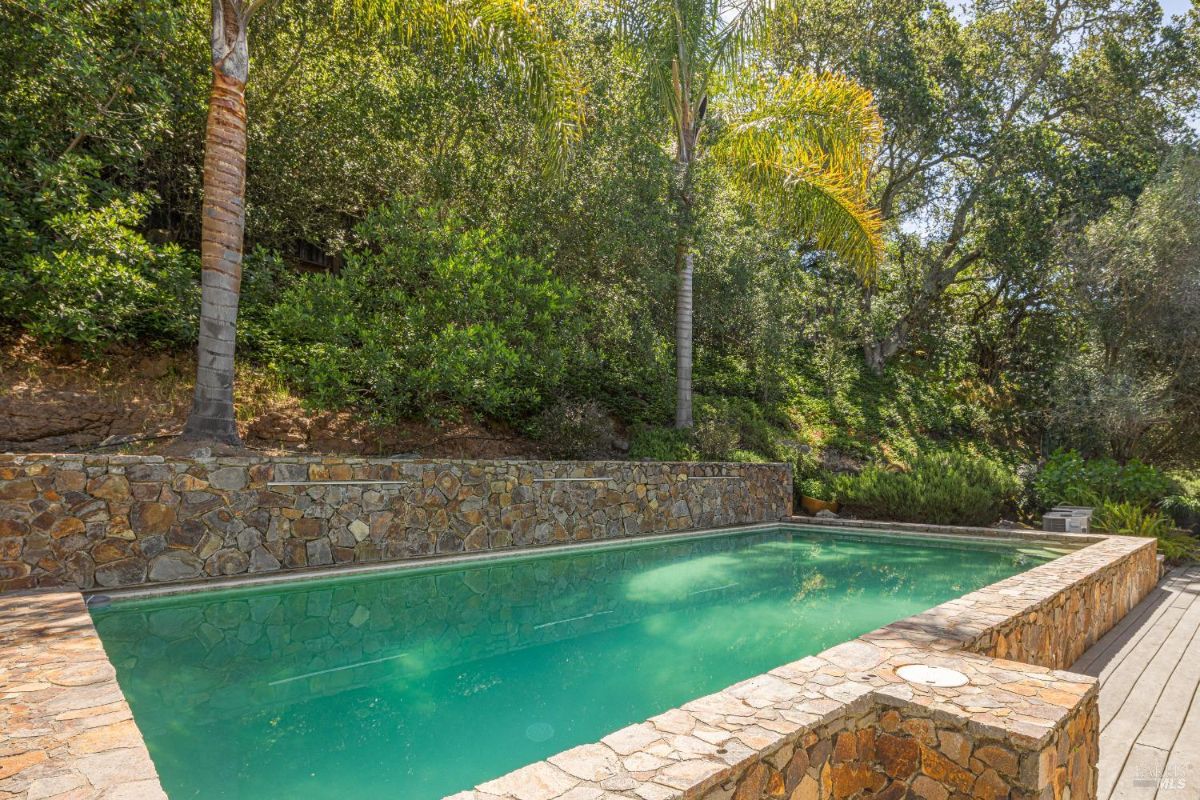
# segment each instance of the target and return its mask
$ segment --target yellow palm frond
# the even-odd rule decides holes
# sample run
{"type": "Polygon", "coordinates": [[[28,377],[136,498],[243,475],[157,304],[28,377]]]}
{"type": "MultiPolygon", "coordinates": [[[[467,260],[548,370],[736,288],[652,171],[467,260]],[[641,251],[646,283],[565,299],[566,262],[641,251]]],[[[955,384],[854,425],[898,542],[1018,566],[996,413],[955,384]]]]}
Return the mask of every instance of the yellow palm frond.
{"type": "Polygon", "coordinates": [[[883,127],[870,92],[844,76],[803,74],[750,81],[739,86],[729,125],[712,148],[747,197],[800,235],[811,236],[820,248],[834,252],[870,281],[882,257],[881,219],[868,205],[867,186],[870,168],[880,145],[883,127]]]}

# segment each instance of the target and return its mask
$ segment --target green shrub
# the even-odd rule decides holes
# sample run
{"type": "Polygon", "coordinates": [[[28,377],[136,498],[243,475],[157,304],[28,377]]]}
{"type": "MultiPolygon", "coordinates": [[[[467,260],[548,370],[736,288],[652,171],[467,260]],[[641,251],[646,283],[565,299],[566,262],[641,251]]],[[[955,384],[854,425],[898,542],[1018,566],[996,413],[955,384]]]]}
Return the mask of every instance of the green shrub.
{"type": "Polygon", "coordinates": [[[630,445],[629,458],[636,460],[675,461],[695,461],[700,457],[693,444],[689,431],[653,426],[646,426],[635,429],[630,445]]]}
{"type": "Polygon", "coordinates": [[[270,314],[265,336],[274,343],[271,354],[275,366],[315,404],[333,408],[357,405],[389,421],[409,416],[448,417],[466,409],[502,419],[519,420],[540,409],[560,386],[577,332],[574,324],[577,292],[553,275],[545,262],[520,255],[515,239],[503,231],[474,228],[453,217],[442,220],[432,211],[397,203],[376,210],[357,230],[363,244],[349,252],[340,274],[306,274],[285,290],[270,314]]]}
{"type": "Polygon", "coordinates": [[[1152,537],[1171,531],[1171,522],[1169,518],[1157,510],[1144,507],[1133,503],[1105,501],[1096,511],[1092,523],[1095,528],[1100,531],[1130,535],[1152,537]]]}
{"type": "Polygon", "coordinates": [[[561,400],[543,411],[530,426],[530,432],[541,444],[550,457],[562,459],[595,459],[609,454],[614,437],[614,425],[608,412],[599,404],[594,401],[561,400]]]}
{"type": "Polygon", "coordinates": [[[1161,510],[1171,516],[1177,526],[1181,528],[1194,529],[1200,524],[1200,498],[1189,495],[1172,495],[1165,498],[1158,506],[1161,510]]]}
{"type": "Polygon", "coordinates": [[[1167,497],[1159,504],[1160,508],[1171,516],[1178,527],[1196,531],[1200,531],[1200,473],[1179,472],[1171,476],[1177,486],[1178,494],[1173,494],[1167,497]]]}
{"type": "Polygon", "coordinates": [[[725,461],[730,459],[730,454],[742,443],[737,427],[725,418],[710,417],[698,421],[695,425],[692,438],[701,459],[711,461],[725,461]]]}
{"type": "Polygon", "coordinates": [[[117,199],[100,208],[86,208],[55,215],[49,223],[54,238],[43,249],[26,255],[19,270],[0,273],[0,315],[14,320],[40,340],[49,343],[72,342],[92,352],[121,341],[171,345],[191,342],[195,338],[199,304],[199,258],[174,244],[153,245],[134,229],[143,222],[149,206],[147,197],[135,194],[126,199],[117,199]]]}
{"type": "Polygon", "coordinates": [[[836,482],[836,495],[851,511],[871,518],[938,524],[988,525],[999,519],[1003,511],[1013,503],[1020,485],[1010,469],[996,460],[959,452],[934,452],[920,454],[913,458],[906,471],[894,471],[878,465],[870,465],[857,476],[840,476],[836,482]]]}
{"type": "Polygon", "coordinates": [[[1105,501],[1128,503],[1144,507],[1154,505],[1177,490],[1176,484],[1166,472],[1133,459],[1123,466],[1110,458],[1086,459],[1074,451],[1058,451],[1052,455],[1034,478],[1033,487],[1036,500],[1043,509],[1062,504],[1071,505],[1099,506],[1105,501]]]}
{"type": "Polygon", "coordinates": [[[833,501],[838,493],[837,487],[838,479],[833,473],[824,471],[804,477],[796,478],[794,482],[795,488],[798,494],[820,500],[833,501]]]}
{"type": "Polygon", "coordinates": [[[1174,561],[1193,559],[1200,557],[1200,543],[1186,533],[1174,529],[1170,518],[1161,511],[1133,503],[1106,501],[1098,508],[1093,520],[1093,527],[1097,530],[1110,533],[1158,538],[1158,551],[1168,559],[1174,561]]]}

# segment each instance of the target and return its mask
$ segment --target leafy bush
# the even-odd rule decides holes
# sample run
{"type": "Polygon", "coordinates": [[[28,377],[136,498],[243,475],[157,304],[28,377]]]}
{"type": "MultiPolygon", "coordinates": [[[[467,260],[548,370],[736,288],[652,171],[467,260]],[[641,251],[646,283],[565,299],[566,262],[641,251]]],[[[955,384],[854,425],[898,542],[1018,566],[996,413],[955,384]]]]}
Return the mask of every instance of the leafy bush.
{"type": "Polygon", "coordinates": [[[1117,534],[1158,538],[1158,549],[1167,559],[1175,561],[1200,557],[1200,543],[1184,532],[1173,529],[1170,518],[1160,511],[1133,503],[1105,501],[1098,509],[1093,519],[1093,525],[1097,530],[1117,534]]]}
{"type": "Polygon", "coordinates": [[[406,203],[395,203],[375,211],[357,230],[363,244],[349,252],[340,274],[306,274],[287,289],[271,312],[268,335],[275,344],[271,355],[277,368],[319,406],[358,405],[387,420],[415,415],[452,416],[464,408],[502,419],[518,420],[540,409],[561,383],[577,332],[573,324],[577,293],[553,275],[545,262],[519,255],[515,239],[503,231],[474,228],[453,217],[443,220],[430,209],[413,210],[406,203]]]}
{"type": "Polygon", "coordinates": [[[611,417],[603,407],[594,401],[583,401],[561,400],[542,412],[531,426],[531,432],[551,457],[563,459],[588,459],[602,457],[610,452],[614,436],[614,427],[611,417]]]}
{"type": "Polygon", "coordinates": [[[821,500],[833,500],[838,492],[836,487],[838,479],[833,474],[825,471],[805,477],[797,478],[794,482],[796,491],[801,495],[821,500]]]}
{"type": "Polygon", "coordinates": [[[636,460],[677,461],[695,461],[700,457],[692,442],[690,432],[671,428],[652,426],[645,426],[635,430],[630,445],[629,458],[636,460]]]}
{"type": "Polygon", "coordinates": [[[199,297],[199,258],[174,244],[153,245],[134,229],[144,220],[150,202],[145,196],[135,194],[126,199],[117,199],[100,208],[84,208],[58,214],[48,222],[54,237],[42,250],[26,255],[19,270],[0,273],[0,315],[18,321],[29,332],[47,343],[71,342],[93,351],[115,342],[136,341],[143,343],[178,344],[192,341],[196,334],[199,297]]]}
{"type": "Polygon", "coordinates": [[[997,521],[1004,509],[1013,503],[1019,488],[1017,478],[1004,464],[992,459],[959,452],[921,453],[911,459],[907,471],[893,471],[875,464],[869,466],[856,476],[840,476],[836,482],[837,498],[855,512],[872,518],[939,524],[987,525],[997,521]]]}
{"type": "Polygon", "coordinates": [[[1173,494],[1163,499],[1159,506],[1162,510],[1170,515],[1178,527],[1196,531],[1200,531],[1200,474],[1181,472],[1171,475],[1177,486],[1178,494],[1173,494]]]}
{"type": "Polygon", "coordinates": [[[1171,516],[1177,526],[1181,528],[1194,529],[1200,524],[1200,498],[1189,495],[1172,495],[1165,498],[1158,506],[1161,510],[1171,516]]]}
{"type": "Polygon", "coordinates": [[[738,429],[727,420],[722,418],[710,417],[696,423],[693,433],[693,440],[701,458],[710,461],[724,461],[729,459],[731,453],[741,444],[738,429]]]}
{"type": "Polygon", "coordinates": [[[1098,530],[1106,532],[1149,537],[1158,536],[1171,530],[1171,520],[1159,511],[1132,503],[1105,501],[1097,510],[1093,519],[1093,526],[1098,530]]]}
{"type": "Polygon", "coordinates": [[[1085,459],[1075,451],[1058,451],[1051,456],[1033,480],[1034,494],[1041,507],[1048,508],[1059,504],[1097,506],[1106,501],[1132,504],[1144,507],[1156,504],[1176,490],[1176,483],[1163,471],[1134,459],[1123,466],[1111,458],[1085,459]]]}

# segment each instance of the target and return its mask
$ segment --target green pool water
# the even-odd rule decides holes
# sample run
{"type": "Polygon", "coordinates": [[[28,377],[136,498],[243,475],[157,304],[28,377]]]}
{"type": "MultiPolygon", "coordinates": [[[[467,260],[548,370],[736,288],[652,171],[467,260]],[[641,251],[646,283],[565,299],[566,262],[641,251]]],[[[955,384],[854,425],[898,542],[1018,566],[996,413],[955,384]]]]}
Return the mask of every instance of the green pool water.
{"type": "Polygon", "coordinates": [[[955,542],[784,528],[536,556],[497,559],[435,570],[395,572],[117,602],[92,611],[95,622],[169,796],[179,798],[388,798],[434,800],[607,733],[1052,559],[1052,550],[973,541],[955,542]]]}

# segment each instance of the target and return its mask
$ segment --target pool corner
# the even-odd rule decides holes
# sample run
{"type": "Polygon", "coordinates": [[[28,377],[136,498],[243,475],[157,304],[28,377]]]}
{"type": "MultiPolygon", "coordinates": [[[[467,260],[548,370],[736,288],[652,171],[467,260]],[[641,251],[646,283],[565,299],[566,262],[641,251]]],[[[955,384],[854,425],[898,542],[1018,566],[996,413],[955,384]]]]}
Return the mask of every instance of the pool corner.
{"type": "Polygon", "coordinates": [[[64,796],[83,798],[100,797],[125,800],[166,800],[154,765],[79,592],[48,589],[0,594],[0,675],[3,679],[0,709],[0,797],[47,798],[64,796]]]}

